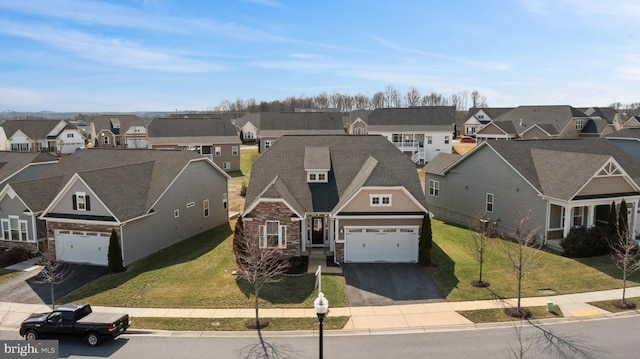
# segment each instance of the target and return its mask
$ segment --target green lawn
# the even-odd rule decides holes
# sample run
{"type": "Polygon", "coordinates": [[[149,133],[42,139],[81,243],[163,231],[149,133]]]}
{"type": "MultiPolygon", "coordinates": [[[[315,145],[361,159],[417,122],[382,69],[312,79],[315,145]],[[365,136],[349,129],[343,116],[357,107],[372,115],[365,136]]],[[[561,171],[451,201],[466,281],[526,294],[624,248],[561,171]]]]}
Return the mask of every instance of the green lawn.
{"type": "MultiPolygon", "coordinates": [[[[253,289],[245,282],[237,279],[231,272],[236,268],[232,252],[232,231],[230,225],[224,225],[196,236],[163,250],[133,264],[123,273],[106,275],[86,285],[61,299],[61,302],[81,301],[101,306],[189,308],[252,308],[254,303],[253,289]]],[[[266,285],[261,291],[259,301],[262,308],[282,307],[299,308],[312,308],[318,291],[314,290],[315,277],[312,273],[300,276],[283,276],[283,282],[266,285]]],[[[344,278],[340,275],[323,275],[323,291],[334,307],[346,306],[346,296],[344,290],[344,278]]]]}
{"type": "MultiPolygon", "coordinates": [[[[152,328],[158,330],[185,331],[247,331],[252,330],[245,327],[246,318],[177,318],[135,317],[131,319],[133,329],[147,329],[152,328]]],[[[318,318],[261,318],[270,320],[270,325],[262,330],[267,331],[304,330],[314,330],[318,328],[318,318]]],[[[324,321],[323,326],[325,330],[338,329],[342,329],[350,317],[342,317],[328,316],[324,321]]]]}
{"type": "MultiPolygon", "coordinates": [[[[432,251],[432,258],[437,267],[428,270],[440,289],[449,301],[459,301],[501,298],[513,298],[517,296],[516,290],[517,284],[513,271],[504,254],[497,249],[493,249],[484,265],[483,280],[491,282],[489,288],[477,288],[470,285],[471,280],[478,279],[479,266],[467,249],[470,244],[470,231],[465,229],[449,225],[437,220],[432,220],[432,227],[434,243],[432,251]]],[[[523,280],[522,297],[547,296],[550,290],[557,294],[562,294],[622,288],[621,272],[614,266],[610,256],[604,256],[581,259],[571,259],[543,251],[538,258],[536,266],[523,280]]],[[[640,282],[640,271],[629,277],[628,286],[637,286],[640,282]]]]}
{"type": "MultiPolygon", "coordinates": [[[[512,317],[504,313],[504,309],[498,308],[490,309],[467,311],[461,311],[460,314],[474,323],[489,323],[511,321],[518,321],[522,319],[518,318],[512,317]]],[[[558,306],[554,306],[554,312],[548,312],[545,307],[534,307],[526,308],[532,312],[531,319],[543,319],[564,317],[558,306]]]]}
{"type": "Polygon", "coordinates": [[[0,269],[0,283],[10,280],[10,279],[19,275],[23,273],[22,272],[9,270],[1,268],[0,269]]]}

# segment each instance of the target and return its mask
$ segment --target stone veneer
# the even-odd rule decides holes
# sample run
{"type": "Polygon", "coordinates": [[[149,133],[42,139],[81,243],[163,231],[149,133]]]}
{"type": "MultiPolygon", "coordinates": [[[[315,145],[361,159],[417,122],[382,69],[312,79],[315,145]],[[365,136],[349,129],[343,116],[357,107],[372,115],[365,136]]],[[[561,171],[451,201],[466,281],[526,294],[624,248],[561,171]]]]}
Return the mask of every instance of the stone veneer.
{"type": "Polygon", "coordinates": [[[301,256],[300,220],[299,222],[293,213],[283,202],[261,202],[249,213],[243,219],[244,231],[245,235],[252,239],[258,240],[259,236],[259,226],[265,224],[267,220],[272,221],[279,221],[281,225],[286,225],[287,229],[286,234],[286,248],[283,250],[286,255],[295,256],[301,256]]]}

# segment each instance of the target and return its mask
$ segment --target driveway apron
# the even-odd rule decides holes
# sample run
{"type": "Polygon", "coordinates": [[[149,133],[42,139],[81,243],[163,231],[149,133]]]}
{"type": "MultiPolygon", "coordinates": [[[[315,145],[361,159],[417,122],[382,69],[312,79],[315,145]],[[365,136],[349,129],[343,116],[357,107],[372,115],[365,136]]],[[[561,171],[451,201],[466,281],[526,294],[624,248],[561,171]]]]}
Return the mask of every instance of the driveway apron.
{"type": "Polygon", "coordinates": [[[343,273],[346,284],[346,293],[349,306],[355,307],[360,306],[379,306],[441,302],[446,300],[426,271],[419,264],[361,263],[343,264],[343,273]]]}

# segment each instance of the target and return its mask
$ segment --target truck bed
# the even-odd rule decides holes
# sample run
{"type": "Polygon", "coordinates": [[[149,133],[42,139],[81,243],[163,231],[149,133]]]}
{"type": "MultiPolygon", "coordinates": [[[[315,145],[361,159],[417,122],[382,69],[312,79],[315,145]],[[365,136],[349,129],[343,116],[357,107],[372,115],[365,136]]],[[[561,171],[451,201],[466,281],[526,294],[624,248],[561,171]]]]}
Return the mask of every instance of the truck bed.
{"type": "Polygon", "coordinates": [[[88,315],[78,320],[77,323],[88,324],[109,324],[118,322],[125,315],[116,313],[99,313],[93,312],[88,315]]]}

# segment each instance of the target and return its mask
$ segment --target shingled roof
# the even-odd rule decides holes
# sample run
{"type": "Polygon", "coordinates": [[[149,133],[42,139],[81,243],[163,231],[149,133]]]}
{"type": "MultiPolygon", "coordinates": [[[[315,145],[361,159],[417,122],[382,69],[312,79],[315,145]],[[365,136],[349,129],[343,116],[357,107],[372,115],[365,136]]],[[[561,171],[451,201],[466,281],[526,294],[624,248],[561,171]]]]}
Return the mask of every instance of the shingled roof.
{"type": "Polygon", "coordinates": [[[287,135],[302,135],[325,134],[344,134],[344,126],[341,112],[263,112],[260,117],[260,137],[267,137],[287,135]]]}
{"type": "MultiPolygon", "coordinates": [[[[13,136],[19,131],[20,131],[33,140],[41,140],[46,139],[51,132],[60,122],[60,120],[5,120],[0,125],[3,129],[8,139],[13,136]]],[[[68,123],[66,123],[66,126],[61,130],[69,128],[76,128],[68,123]]],[[[56,132],[55,136],[58,136],[56,132]]]]}
{"type": "Polygon", "coordinates": [[[59,160],[55,157],[41,152],[22,152],[0,151],[0,183],[11,177],[30,164],[34,163],[55,162],[59,160]]]}
{"type": "Polygon", "coordinates": [[[148,134],[150,142],[154,145],[161,144],[186,143],[184,142],[217,144],[230,143],[240,143],[236,128],[228,118],[156,118],[148,126],[148,134]]]}
{"type": "MultiPolygon", "coordinates": [[[[520,106],[499,116],[494,122],[496,123],[508,121],[512,123],[513,127],[516,132],[509,132],[507,133],[521,134],[535,124],[542,128],[548,133],[552,135],[559,134],[574,117],[587,117],[584,113],[568,105],[559,105],[557,106],[520,106]]],[[[504,130],[507,128],[500,127],[504,130]]]]}
{"type": "Polygon", "coordinates": [[[424,131],[428,129],[438,131],[444,131],[453,130],[453,127],[456,122],[456,114],[454,106],[426,106],[422,107],[396,108],[382,108],[372,111],[365,120],[369,132],[376,131],[424,131]]]}
{"type": "Polygon", "coordinates": [[[414,163],[383,136],[349,136],[345,135],[335,136],[315,135],[317,136],[283,136],[265,153],[254,163],[246,197],[247,209],[256,201],[265,197],[266,191],[277,183],[281,186],[280,193],[287,191],[294,200],[287,202],[291,205],[299,206],[299,211],[303,213],[318,212],[330,212],[339,207],[339,203],[363,186],[404,186],[418,202],[426,208],[426,204],[414,163]],[[331,164],[327,183],[308,183],[305,168],[305,148],[328,148],[331,164]]]}

